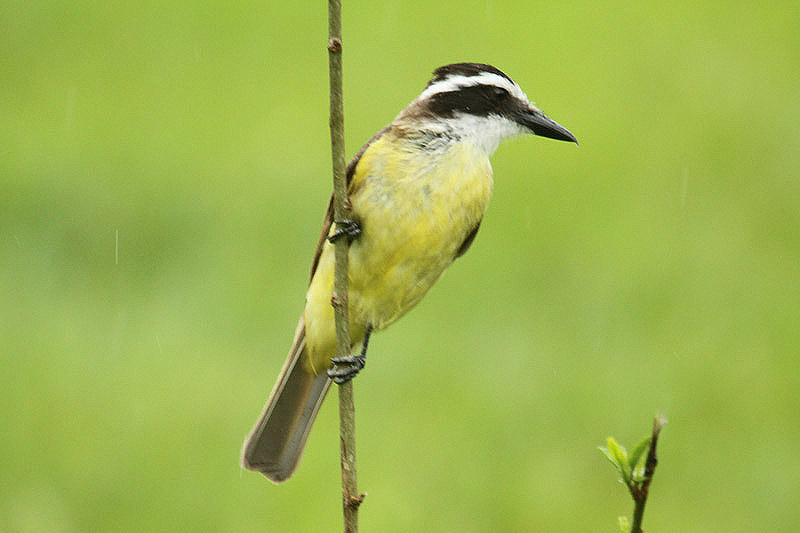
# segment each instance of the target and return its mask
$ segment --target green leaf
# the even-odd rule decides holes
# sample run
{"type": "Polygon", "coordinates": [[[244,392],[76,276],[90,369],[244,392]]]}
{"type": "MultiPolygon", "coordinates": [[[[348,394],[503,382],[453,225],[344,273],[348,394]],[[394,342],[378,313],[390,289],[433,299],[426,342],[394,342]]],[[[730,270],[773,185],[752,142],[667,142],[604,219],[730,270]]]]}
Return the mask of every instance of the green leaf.
{"type": "Polygon", "coordinates": [[[629,462],[628,464],[631,470],[635,470],[645,450],[649,448],[651,437],[652,436],[648,436],[643,439],[636,445],[632,451],[629,456],[629,462]]]}
{"type": "Polygon", "coordinates": [[[607,446],[610,453],[615,458],[618,463],[623,464],[627,464],[627,453],[624,447],[618,444],[616,440],[612,437],[607,437],[607,446]]]}
{"type": "Polygon", "coordinates": [[[605,456],[609,461],[617,470],[621,471],[621,467],[617,461],[612,455],[607,448],[601,446],[597,448],[605,455],[605,456]]]}
{"type": "Polygon", "coordinates": [[[607,448],[609,453],[614,459],[614,461],[623,477],[623,481],[627,484],[630,480],[630,469],[628,465],[628,457],[627,452],[624,447],[619,444],[613,437],[607,437],[607,448]]]}
{"type": "Polygon", "coordinates": [[[628,518],[625,516],[618,516],[618,522],[620,530],[623,533],[629,533],[630,531],[630,524],[628,518]]]}
{"type": "Polygon", "coordinates": [[[639,485],[643,484],[645,480],[644,471],[644,465],[640,465],[631,472],[631,480],[633,484],[639,485]]]}

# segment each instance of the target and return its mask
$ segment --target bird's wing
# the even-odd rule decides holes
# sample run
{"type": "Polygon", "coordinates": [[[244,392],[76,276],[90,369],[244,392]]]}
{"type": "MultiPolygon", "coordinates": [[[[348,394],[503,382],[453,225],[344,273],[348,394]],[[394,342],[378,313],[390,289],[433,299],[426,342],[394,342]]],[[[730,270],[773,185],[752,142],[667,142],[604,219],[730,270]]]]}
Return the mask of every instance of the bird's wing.
{"type": "Polygon", "coordinates": [[[481,221],[480,219],[475,226],[466,237],[456,252],[454,259],[458,258],[465,254],[472,244],[474,240],[480,226],[481,221]]]}
{"type": "MultiPolygon", "coordinates": [[[[334,217],[333,194],[332,194],[324,217],[321,231],[312,263],[310,273],[309,284],[311,281],[316,271],[323,248],[325,242],[329,234],[334,217]]],[[[385,127],[378,132],[366,143],[361,148],[349,163],[346,168],[346,177],[348,188],[348,193],[356,167],[367,148],[388,131],[391,127],[391,125],[385,127]]]]}

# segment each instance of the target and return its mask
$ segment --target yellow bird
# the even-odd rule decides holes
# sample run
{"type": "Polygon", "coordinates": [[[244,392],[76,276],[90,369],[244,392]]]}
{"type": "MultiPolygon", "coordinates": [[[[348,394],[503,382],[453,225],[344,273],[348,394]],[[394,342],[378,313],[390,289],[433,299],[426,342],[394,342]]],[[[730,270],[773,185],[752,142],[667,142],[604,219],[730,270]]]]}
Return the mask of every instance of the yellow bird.
{"type": "Polygon", "coordinates": [[[467,251],[477,232],[492,191],[493,179],[489,157],[503,139],[527,133],[576,143],[576,138],[566,129],[545,116],[510,77],[491,65],[474,63],[455,63],[438,68],[424,90],[388,125],[363,146],[346,168],[352,220],[334,222],[330,203],[312,266],[306,304],[286,361],[264,409],[243,446],[241,461],[245,469],[259,471],[276,484],[289,478],[295,472],[312,425],[332,380],[340,384],[352,378],[364,365],[370,332],[388,327],[420,301],[448,265],[467,251]],[[341,237],[352,239],[349,251],[349,320],[353,345],[362,344],[361,354],[337,358],[334,313],[331,303],[334,272],[334,250],[332,242],[341,237]]]}

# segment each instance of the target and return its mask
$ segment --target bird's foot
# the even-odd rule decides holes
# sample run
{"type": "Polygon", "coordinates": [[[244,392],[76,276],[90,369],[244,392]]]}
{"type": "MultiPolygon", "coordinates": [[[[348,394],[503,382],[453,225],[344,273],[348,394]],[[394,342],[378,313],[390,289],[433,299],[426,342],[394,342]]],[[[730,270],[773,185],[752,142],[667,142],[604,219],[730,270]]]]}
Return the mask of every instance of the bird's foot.
{"type": "Polygon", "coordinates": [[[335,221],[336,229],[328,238],[329,242],[334,243],[341,238],[345,236],[351,241],[361,234],[361,226],[356,220],[350,219],[342,219],[344,220],[335,221]]]}
{"type": "Polygon", "coordinates": [[[336,383],[340,385],[349,381],[358,374],[358,372],[364,368],[366,359],[364,354],[359,355],[350,355],[339,357],[333,357],[331,360],[333,364],[327,371],[327,375],[336,383]]]}

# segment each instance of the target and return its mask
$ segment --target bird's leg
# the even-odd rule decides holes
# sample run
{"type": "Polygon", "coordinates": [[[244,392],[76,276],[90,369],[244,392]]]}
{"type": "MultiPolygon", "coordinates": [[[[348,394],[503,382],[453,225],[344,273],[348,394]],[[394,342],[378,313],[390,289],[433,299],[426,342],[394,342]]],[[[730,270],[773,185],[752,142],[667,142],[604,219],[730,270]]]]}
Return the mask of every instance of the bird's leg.
{"type": "Polygon", "coordinates": [[[372,324],[368,324],[366,328],[361,350],[360,355],[350,355],[338,357],[333,357],[331,360],[333,364],[327,371],[328,377],[338,384],[343,384],[355,377],[358,373],[365,365],[365,360],[369,339],[373,328],[372,324]]]}
{"type": "Polygon", "coordinates": [[[335,221],[336,229],[328,238],[328,242],[334,243],[343,236],[347,236],[351,241],[361,233],[361,226],[356,220],[350,219],[342,219],[344,220],[335,221]]]}

